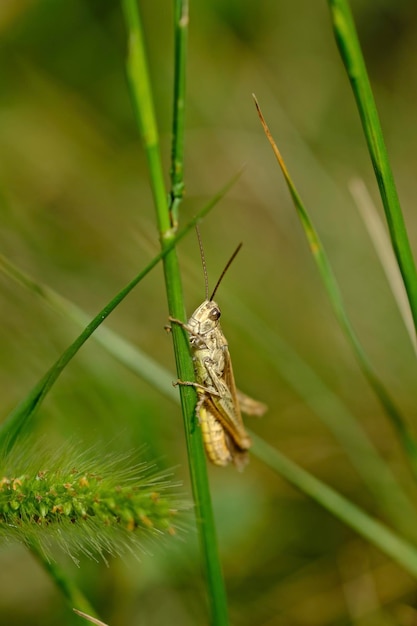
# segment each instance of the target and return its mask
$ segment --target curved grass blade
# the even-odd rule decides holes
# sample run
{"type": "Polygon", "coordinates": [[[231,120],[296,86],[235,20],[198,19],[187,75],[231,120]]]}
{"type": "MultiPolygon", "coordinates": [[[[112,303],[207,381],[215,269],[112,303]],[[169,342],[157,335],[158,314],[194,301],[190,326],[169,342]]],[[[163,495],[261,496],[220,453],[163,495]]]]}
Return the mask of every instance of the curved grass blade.
{"type": "MultiPolygon", "coordinates": [[[[6,453],[12,448],[20,432],[24,430],[26,423],[33,417],[52,386],[64,369],[82,346],[93,333],[132,290],[176,245],[195,225],[205,215],[213,208],[235,181],[236,175],[212,200],[203,207],[197,214],[166,246],[162,251],[155,256],[153,260],[108,303],[87,325],[77,339],[73,342],[23,400],[8,416],[0,429],[0,449],[6,453]]],[[[0,262],[10,274],[14,274],[13,267],[1,256],[0,262]]],[[[32,286],[36,288],[34,282],[32,286]]]]}
{"type": "Polygon", "coordinates": [[[399,269],[389,238],[382,220],[363,181],[358,178],[350,180],[349,188],[358,210],[367,230],[375,250],[385,274],[393,296],[398,308],[408,335],[411,344],[417,357],[417,341],[411,312],[408,299],[399,269]]]}
{"type": "MultiPolygon", "coordinates": [[[[235,323],[244,330],[246,338],[250,340],[279,375],[304,401],[326,426],[344,450],[352,465],[361,477],[384,517],[400,532],[410,539],[417,540],[416,507],[398,481],[385,460],[379,453],[359,422],[344,403],[326,384],[320,377],[297,353],[294,348],[256,316],[244,303],[233,298],[236,310],[241,314],[235,318],[235,323]]],[[[256,456],[256,450],[252,453],[256,456]]]]}
{"type": "Polygon", "coordinates": [[[313,476],[305,470],[298,466],[256,435],[249,433],[253,439],[253,449],[257,456],[276,471],[289,482],[320,504],[339,519],[347,524],[362,536],[399,564],[417,579],[417,549],[397,535],[382,523],[372,518],[365,512],[324,483],[313,476]]]}
{"type": "Polygon", "coordinates": [[[349,78],[356,102],[383,204],[394,251],[401,272],[411,309],[414,322],[414,328],[417,329],[417,274],[396,188],[384,140],[377,110],[355,26],[351,11],[347,0],[329,0],[329,5],[336,41],[349,78]]]}
{"type": "Polygon", "coordinates": [[[46,558],[44,552],[38,542],[33,539],[26,543],[31,552],[47,572],[66,598],[71,607],[76,605],[91,615],[97,616],[96,612],[88,600],[78,586],[56,562],[51,559],[46,558]]]}
{"type": "MultiPolygon", "coordinates": [[[[170,382],[175,378],[169,372],[150,357],[112,330],[104,326],[99,326],[92,336],[92,339],[105,348],[108,353],[112,355],[120,362],[170,399],[176,401],[178,400],[178,392],[170,382]]],[[[0,270],[16,282],[39,296],[50,307],[73,321],[78,326],[85,329],[91,321],[91,317],[79,307],[49,287],[36,281],[17,267],[2,255],[0,255],[0,270]]]]}
{"type": "Polygon", "coordinates": [[[354,352],[363,373],[379,400],[394,427],[404,451],[415,479],[417,480],[417,444],[401,414],[382,382],[374,370],[351,324],[344,305],[340,290],[329,261],[319,237],[294,185],[281,155],[261,111],[255,96],[253,96],[258,113],[265,133],[270,143],[280,167],[308,241],[312,254],[320,273],[337,319],[354,352]]]}

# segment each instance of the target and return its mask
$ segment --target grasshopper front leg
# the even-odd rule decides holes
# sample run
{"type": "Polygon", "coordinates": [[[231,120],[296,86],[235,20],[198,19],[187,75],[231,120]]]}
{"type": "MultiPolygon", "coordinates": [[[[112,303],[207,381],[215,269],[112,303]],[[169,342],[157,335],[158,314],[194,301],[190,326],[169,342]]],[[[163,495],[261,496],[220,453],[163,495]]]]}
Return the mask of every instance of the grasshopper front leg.
{"type": "Polygon", "coordinates": [[[178,380],[173,383],[174,386],[180,385],[185,386],[191,386],[196,388],[198,394],[198,390],[200,390],[206,394],[219,396],[220,395],[216,390],[212,389],[194,381],[186,381],[178,380]]]}
{"type": "MultiPolygon", "coordinates": [[[[194,335],[195,334],[191,328],[185,323],[178,319],[171,316],[168,317],[168,318],[170,322],[177,324],[189,333],[194,335]]],[[[167,331],[168,329],[171,330],[171,328],[170,326],[166,326],[167,331]]]]}

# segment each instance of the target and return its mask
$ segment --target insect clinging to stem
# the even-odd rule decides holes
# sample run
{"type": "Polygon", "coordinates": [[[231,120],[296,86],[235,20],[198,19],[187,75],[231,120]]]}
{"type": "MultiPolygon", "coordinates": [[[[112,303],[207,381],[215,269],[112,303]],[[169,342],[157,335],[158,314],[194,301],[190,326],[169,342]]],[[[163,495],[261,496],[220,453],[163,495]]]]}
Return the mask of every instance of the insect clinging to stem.
{"type": "Polygon", "coordinates": [[[204,253],[199,231],[196,227],[204,275],[206,298],[194,312],[186,324],[177,319],[170,317],[170,321],[180,325],[189,335],[196,380],[196,382],[178,381],[178,384],[194,386],[197,392],[196,415],[201,428],[205,450],[210,461],[216,465],[224,466],[232,462],[241,470],[246,464],[251,441],[244,427],[241,412],[260,417],[266,410],[267,406],[247,396],[236,388],[228,344],[219,322],[221,314],[219,306],[213,299],[224,276],[243,244],[237,247],[222,272],[211,295],[209,296],[207,271],[204,253]]]}

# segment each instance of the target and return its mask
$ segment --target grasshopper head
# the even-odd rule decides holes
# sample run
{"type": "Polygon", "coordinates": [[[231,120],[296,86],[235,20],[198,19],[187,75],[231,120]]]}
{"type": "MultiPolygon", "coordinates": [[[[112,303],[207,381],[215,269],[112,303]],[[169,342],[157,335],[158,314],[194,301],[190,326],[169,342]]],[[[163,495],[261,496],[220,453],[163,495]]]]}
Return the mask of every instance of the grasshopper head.
{"type": "Polygon", "coordinates": [[[205,300],[194,312],[187,323],[192,329],[196,336],[199,335],[205,335],[216,329],[219,325],[219,321],[221,314],[220,309],[216,302],[209,300],[205,300]]]}

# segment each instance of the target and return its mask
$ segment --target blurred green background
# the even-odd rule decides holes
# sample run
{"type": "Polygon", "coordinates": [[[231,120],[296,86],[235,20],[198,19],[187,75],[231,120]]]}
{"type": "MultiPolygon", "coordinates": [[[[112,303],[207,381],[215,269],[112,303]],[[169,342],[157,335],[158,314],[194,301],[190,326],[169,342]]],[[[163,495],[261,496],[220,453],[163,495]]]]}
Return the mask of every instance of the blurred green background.
{"type": "MultiPolygon", "coordinates": [[[[295,1],[198,0],[191,2],[186,147],[186,194],[181,217],[184,223],[245,164],[240,180],[201,226],[211,286],[238,242],[245,245],[217,294],[239,388],[269,404],[267,415],[249,425],[283,452],[378,517],[378,510],[339,443],[306,402],[318,390],[305,386],[304,398],[288,381],[287,370],[304,386],[301,363],[278,349],[271,358],[263,344],[270,332],[287,342],[296,358],[312,369],[349,408],[414,498],[415,494],[393,433],[365,382],[334,319],[287,192],[257,118],[251,96],[254,91],[334,265],[352,321],[374,364],[411,422],[415,417],[416,361],[383,273],[347,187],[353,176],[365,180],[379,209],[378,195],[355,107],[335,44],[326,2],[295,1]],[[259,321],[254,333],[247,332],[247,307],[259,321]]],[[[61,293],[93,316],[159,249],[147,171],[131,108],[125,73],[125,31],[119,2],[113,0],[2,0],[0,7],[0,153],[1,251],[22,269],[61,293]]],[[[237,626],[411,625],[417,623],[415,582],[410,576],[253,458],[242,476],[233,469],[209,468],[232,623],[237,626]]],[[[52,445],[72,437],[82,448],[114,439],[115,450],[147,447],[138,456],[172,468],[190,494],[180,409],[125,369],[91,340],[65,371],[42,408],[36,432],[52,445]]],[[[109,567],[82,558],[79,570],[69,559],[62,562],[111,626],[208,623],[195,534],[190,513],[187,534],[149,547],[139,560],[112,560],[109,567]]],[[[412,243],[417,246],[415,203],[417,59],[417,5],[412,0],[358,0],[352,3],[412,243]]],[[[1,360],[2,411],[4,418],[79,333],[79,329],[1,274],[1,360]]],[[[23,548],[4,544],[0,553],[0,624],[17,625],[80,624],[43,570],[23,548]]],[[[157,267],[109,319],[109,326],[175,374],[171,340],[163,330],[168,318],[161,267],[157,267]]],[[[140,2],[168,180],[173,67],[172,2],[140,2]]],[[[204,283],[196,238],[192,233],[179,247],[188,313],[204,299],[204,283]]]]}

